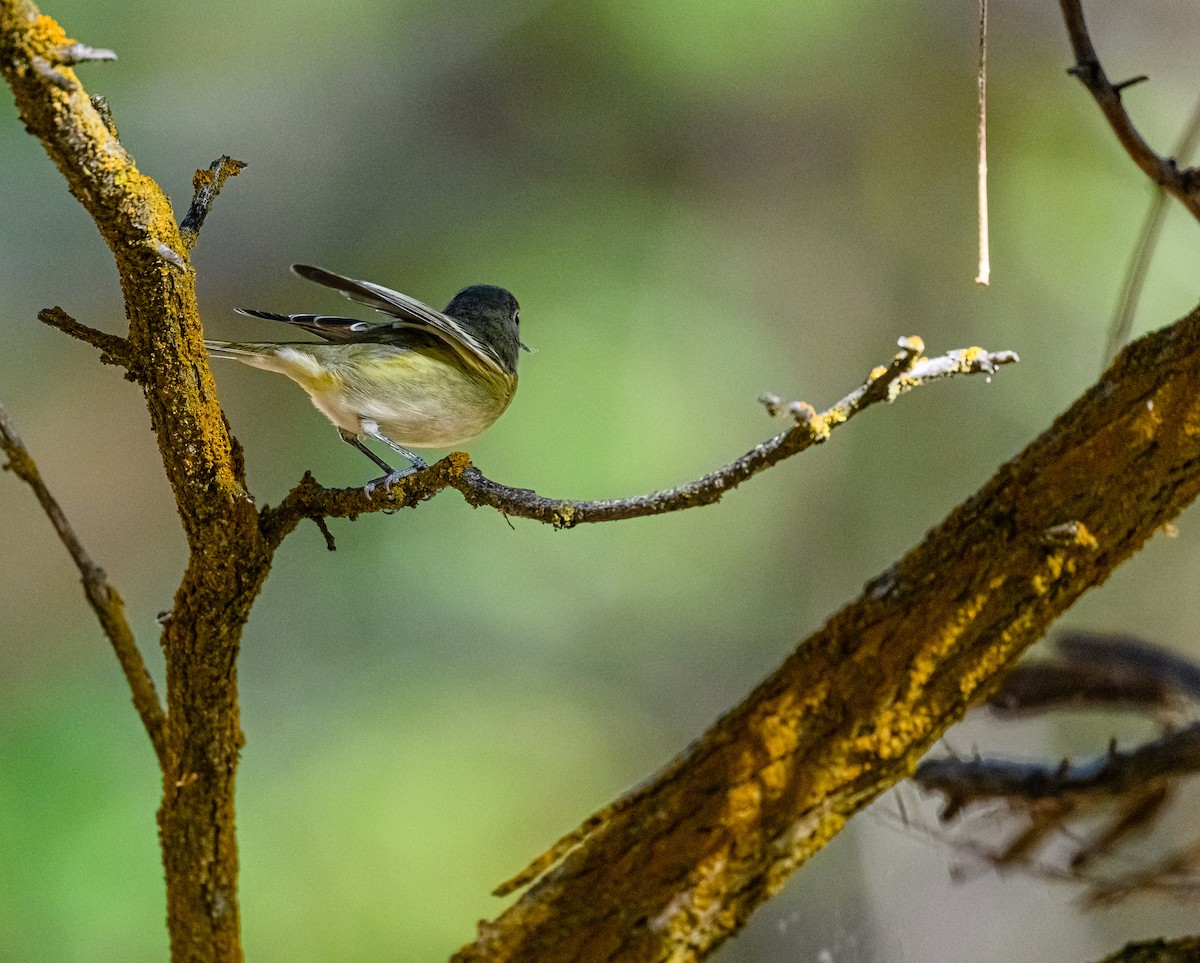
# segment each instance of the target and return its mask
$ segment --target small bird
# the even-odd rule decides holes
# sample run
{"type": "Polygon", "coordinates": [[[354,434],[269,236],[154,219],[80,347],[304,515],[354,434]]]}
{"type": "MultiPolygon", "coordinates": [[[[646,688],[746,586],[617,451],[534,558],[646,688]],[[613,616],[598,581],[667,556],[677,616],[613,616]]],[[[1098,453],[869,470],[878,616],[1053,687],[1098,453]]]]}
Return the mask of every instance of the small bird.
{"type": "Polygon", "coordinates": [[[316,267],[297,264],[291,268],[299,276],[338,291],[347,298],[381,312],[389,321],[376,323],[337,316],[306,314],[285,315],[240,308],[240,314],[292,324],[325,340],[321,342],[244,342],[204,341],[211,356],[281,373],[298,383],[338,430],[342,440],[361,451],[387,474],[365,484],[367,496],[428,465],[408,447],[452,447],[480,435],[506,410],[516,392],[518,351],[528,349],[519,338],[519,305],[509,290],[489,285],[473,285],[460,291],[441,313],[406,295],[370,282],[352,279],[316,267]],[[370,437],[392,448],[410,462],[410,467],[396,471],[362,443],[370,437]]]}

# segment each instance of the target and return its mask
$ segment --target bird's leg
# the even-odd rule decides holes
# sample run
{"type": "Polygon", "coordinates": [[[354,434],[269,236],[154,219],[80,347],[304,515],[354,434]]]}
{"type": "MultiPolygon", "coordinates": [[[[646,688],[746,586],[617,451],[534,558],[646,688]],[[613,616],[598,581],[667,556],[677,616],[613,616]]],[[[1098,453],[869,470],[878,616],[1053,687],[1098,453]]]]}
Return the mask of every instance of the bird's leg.
{"type": "Polygon", "coordinates": [[[338,431],[342,440],[354,447],[365,455],[386,472],[390,474],[395,470],[364,445],[361,442],[358,437],[350,433],[339,427],[338,431]]]}
{"type": "Polygon", "coordinates": [[[371,430],[365,424],[363,433],[391,447],[411,462],[411,466],[405,469],[394,469],[363,444],[357,436],[339,427],[338,431],[343,440],[359,450],[387,473],[383,477],[369,481],[364,487],[365,494],[370,497],[375,488],[382,486],[388,488],[396,482],[420,469],[428,467],[427,463],[414,453],[384,436],[377,429],[371,430]]]}
{"type": "Polygon", "coordinates": [[[412,451],[388,438],[377,429],[367,429],[365,434],[387,445],[407,459],[411,464],[411,468],[401,473],[401,477],[415,471],[424,469],[429,466],[425,460],[412,451]]]}

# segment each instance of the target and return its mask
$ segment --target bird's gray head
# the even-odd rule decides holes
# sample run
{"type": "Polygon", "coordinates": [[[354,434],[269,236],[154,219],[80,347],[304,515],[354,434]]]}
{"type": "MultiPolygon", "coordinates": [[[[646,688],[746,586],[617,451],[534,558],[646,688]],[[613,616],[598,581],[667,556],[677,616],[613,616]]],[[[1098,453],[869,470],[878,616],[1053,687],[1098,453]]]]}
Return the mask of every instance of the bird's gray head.
{"type": "Polygon", "coordinates": [[[510,372],[516,372],[520,349],[528,350],[519,338],[519,306],[514,296],[504,288],[488,285],[474,285],[461,290],[442,312],[457,321],[471,334],[494,351],[501,364],[510,372]]]}

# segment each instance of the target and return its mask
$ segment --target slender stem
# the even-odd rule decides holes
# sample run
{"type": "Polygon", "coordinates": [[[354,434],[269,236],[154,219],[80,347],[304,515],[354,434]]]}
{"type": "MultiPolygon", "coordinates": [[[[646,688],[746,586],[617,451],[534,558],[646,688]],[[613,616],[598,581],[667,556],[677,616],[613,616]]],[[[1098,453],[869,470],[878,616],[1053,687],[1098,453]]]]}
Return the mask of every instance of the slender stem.
{"type": "Polygon", "coordinates": [[[6,467],[29,486],[81,574],[85,594],[113,648],[131,690],[133,702],[161,764],[165,756],[164,728],[166,717],[154,685],[124,613],[123,599],[109,583],[102,568],[93,562],[42,478],[39,469],[16,431],[6,410],[0,404],[0,447],[8,459],[6,467]]]}
{"type": "Polygon", "coordinates": [[[413,507],[446,488],[455,488],[473,506],[488,506],[508,516],[527,518],[561,528],[657,515],[717,503],[724,494],[779,462],[828,439],[833,430],[873,404],[890,401],[915,388],[946,377],[969,374],[992,375],[999,366],[1017,362],[1017,355],[1011,351],[989,352],[979,348],[960,349],[931,359],[923,356],[924,345],[919,338],[901,339],[902,349],[890,365],[875,368],[863,383],[821,414],[804,402],[785,403],[771,396],[761,399],[770,413],[792,417],[794,426],[755,446],[735,461],[684,485],[630,498],[607,500],[573,500],[545,497],[531,490],[506,486],[490,480],[463,454],[457,452],[424,470],[409,476],[385,492],[368,497],[359,489],[325,489],[308,474],[276,508],[263,508],[259,521],[268,544],[277,545],[303,518],[354,517],[374,511],[413,507]]]}

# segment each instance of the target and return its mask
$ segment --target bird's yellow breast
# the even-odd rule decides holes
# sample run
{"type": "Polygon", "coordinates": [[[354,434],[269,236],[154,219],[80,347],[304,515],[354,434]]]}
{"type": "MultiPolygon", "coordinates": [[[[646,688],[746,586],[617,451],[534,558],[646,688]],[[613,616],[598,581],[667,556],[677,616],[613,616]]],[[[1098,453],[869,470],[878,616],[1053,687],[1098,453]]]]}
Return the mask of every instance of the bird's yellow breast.
{"type": "Polygon", "coordinates": [[[449,447],[472,439],[491,425],[507,408],[516,390],[517,377],[467,366],[453,349],[435,346],[417,351],[390,345],[368,343],[348,345],[280,345],[270,366],[298,383],[309,395],[316,406],[337,426],[356,435],[377,431],[401,445],[416,447],[449,447]]]}

